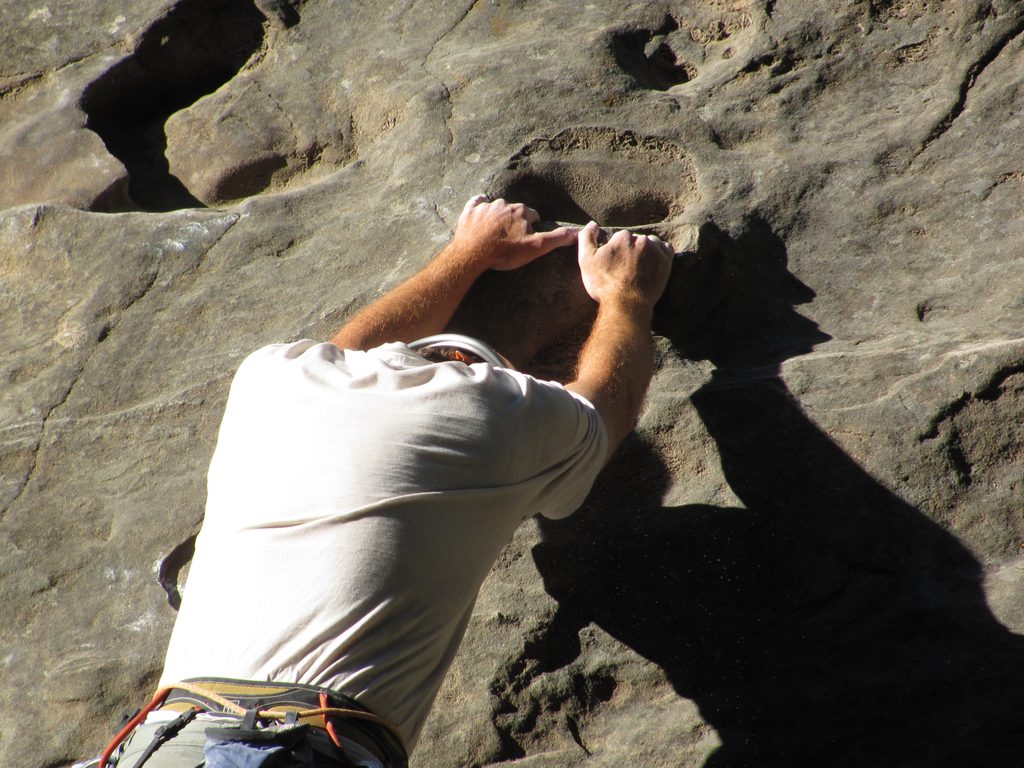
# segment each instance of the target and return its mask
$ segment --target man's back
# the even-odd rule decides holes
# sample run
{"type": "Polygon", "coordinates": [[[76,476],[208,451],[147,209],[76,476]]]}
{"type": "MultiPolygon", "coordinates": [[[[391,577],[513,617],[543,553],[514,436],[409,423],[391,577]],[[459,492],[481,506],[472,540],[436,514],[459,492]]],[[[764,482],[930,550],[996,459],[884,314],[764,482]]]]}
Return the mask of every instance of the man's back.
{"type": "Polygon", "coordinates": [[[210,471],[206,517],[168,653],[162,684],[203,676],[283,680],[319,685],[351,695],[398,726],[410,750],[467,624],[481,582],[518,525],[530,515],[566,516],[580,504],[607,455],[606,437],[597,411],[560,386],[485,364],[429,363],[398,343],[359,353],[305,341],[263,348],[244,361],[234,381],[210,471]]]}
{"type": "Polygon", "coordinates": [[[651,314],[669,276],[672,248],[653,236],[617,231],[602,245],[598,225],[535,232],[540,215],[528,207],[477,195],[465,205],[451,242],[423,269],[356,314],[325,345],[307,341],[263,348],[243,362],[232,387],[209,478],[207,511],[157,695],[111,742],[98,764],[117,753],[139,764],[155,753],[168,766],[224,766],[265,759],[273,749],[306,765],[368,764],[402,768],[469,620],[479,586],[518,524],[530,515],[567,516],[582,502],[597,472],[636,422],[654,366],[651,314]],[[512,270],[576,242],[582,281],[598,310],[572,380],[564,387],[486,364],[430,363],[403,345],[442,333],[474,282],[487,270],[512,270]],[[305,685],[301,712],[263,706],[244,693],[269,682],[305,685]],[[184,678],[219,678],[214,686],[181,710],[170,686],[184,678]],[[227,717],[231,727],[205,729],[227,717]]]}

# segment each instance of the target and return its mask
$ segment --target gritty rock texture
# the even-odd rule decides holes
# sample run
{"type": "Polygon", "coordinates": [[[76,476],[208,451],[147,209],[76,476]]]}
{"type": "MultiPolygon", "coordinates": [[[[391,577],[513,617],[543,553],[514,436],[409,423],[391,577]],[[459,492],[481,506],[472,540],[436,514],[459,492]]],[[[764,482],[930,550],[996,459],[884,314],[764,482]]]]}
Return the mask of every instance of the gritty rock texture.
{"type": "MultiPolygon", "coordinates": [[[[523,526],[485,584],[465,641],[413,758],[413,766],[959,766],[1017,764],[1024,739],[1024,426],[1023,5],[1012,0],[671,0],[581,4],[552,0],[368,3],[321,0],[0,0],[0,648],[0,764],[52,768],[98,752],[123,716],[151,695],[203,512],[204,475],[231,375],[245,354],[264,343],[329,335],[346,317],[419,268],[449,237],[464,199],[481,190],[526,201],[551,220],[637,228],[673,240],[680,254],[656,317],[658,368],[642,420],[576,516],[523,526]]],[[[516,273],[485,275],[452,325],[488,338],[526,369],[564,380],[594,311],[565,252],[516,273]]],[[[224,590],[260,588],[259,564],[224,590]]]]}

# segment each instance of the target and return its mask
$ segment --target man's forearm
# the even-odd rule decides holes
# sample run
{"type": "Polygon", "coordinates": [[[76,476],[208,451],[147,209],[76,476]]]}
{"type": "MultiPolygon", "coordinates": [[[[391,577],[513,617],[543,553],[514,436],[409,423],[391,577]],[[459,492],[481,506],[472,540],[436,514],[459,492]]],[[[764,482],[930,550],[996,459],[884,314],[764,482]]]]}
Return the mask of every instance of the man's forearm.
{"type": "Polygon", "coordinates": [[[453,241],[421,271],[361,311],[335,334],[331,341],[343,349],[369,349],[387,342],[410,342],[442,331],[475,281],[485,270],[483,263],[473,252],[453,241]]]}
{"type": "Polygon", "coordinates": [[[567,387],[587,397],[602,417],[609,439],[609,458],[623,438],[631,432],[637,421],[653,371],[653,344],[651,336],[651,308],[641,303],[609,301],[601,303],[593,328],[581,354],[576,377],[567,387]]]}
{"type": "Polygon", "coordinates": [[[519,203],[510,204],[500,198],[491,202],[485,195],[477,195],[469,200],[460,215],[452,242],[420,272],[360,312],[334,335],[332,342],[343,348],[365,350],[390,341],[408,342],[443,331],[476,279],[488,269],[508,270],[518,268],[559,247],[576,241],[576,228],[566,227],[535,233],[531,226],[539,221],[539,213],[519,203]]]}

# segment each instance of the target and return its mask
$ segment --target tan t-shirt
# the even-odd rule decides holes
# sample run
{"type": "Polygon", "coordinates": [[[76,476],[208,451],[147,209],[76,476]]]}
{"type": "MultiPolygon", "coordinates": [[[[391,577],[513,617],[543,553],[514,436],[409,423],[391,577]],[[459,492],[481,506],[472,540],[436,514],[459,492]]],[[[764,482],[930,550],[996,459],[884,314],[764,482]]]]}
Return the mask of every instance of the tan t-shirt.
{"type": "Polygon", "coordinates": [[[353,697],[398,726],[410,752],[461,639],[483,580],[520,522],[538,512],[554,519],[568,515],[581,504],[604,460],[608,440],[598,413],[587,401],[559,385],[484,364],[430,363],[398,343],[361,353],[307,340],[262,348],[244,360],[234,379],[209,472],[206,514],[166,658],[161,685],[193,677],[226,677],[323,685],[353,697]]]}

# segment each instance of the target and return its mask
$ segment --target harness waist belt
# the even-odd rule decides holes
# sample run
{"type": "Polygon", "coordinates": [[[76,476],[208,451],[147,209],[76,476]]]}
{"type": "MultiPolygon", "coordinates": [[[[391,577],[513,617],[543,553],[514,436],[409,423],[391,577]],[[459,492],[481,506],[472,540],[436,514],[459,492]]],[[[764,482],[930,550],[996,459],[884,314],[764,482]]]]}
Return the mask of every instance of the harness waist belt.
{"type": "Polygon", "coordinates": [[[107,768],[110,758],[126,738],[156,709],[179,711],[183,722],[199,711],[222,713],[241,719],[241,727],[246,730],[257,728],[261,722],[281,721],[287,726],[307,725],[324,729],[336,747],[341,747],[335,725],[357,733],[378,748],[387,765],[407,766],[407,755],[400,734],[395,726],[349,697],[321,687],[289,683],[248,681],[223,678],[207,678],[186,680],[158,690],[150,702],[134,714],[107,745],[98,760],[98,768],[107,768]]]}
{"type": "MultiPolygon", "coordinates": [[[[202,678],[183,681],[172,686],[162,705],[163,710],[185,711],[190,708],[197,707],[204,711],[220,713],[241,714],[239,710],[256,710],[275,713],[302,712],[329,707],[373,715],[368,709],[350,697],[320,687],[289,683],[247,681],[222,678],[202,678]],[[326,704],[323,699],[324,694],[327,698],[326,704]]],[[[302,722],[311,722],[318,718],[322,723],[325,719],[324,713],[307,718],[302,722]]]]}
{"type": "Polygon", "coordinates": [[[334,740],[333,723],[339,722],[350,728],[355,728],[383,750],[384,754],[405,759],[405,751],[396,728],[352,698],[322,687],[292,683],[251,681],[222,678],[187,679],[172,685],[160,709],[182,712],[197,708],[207,712],[231,714],[235,716],[275,720],[320,728],[328,731],[334,740]]]}

